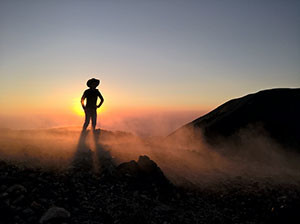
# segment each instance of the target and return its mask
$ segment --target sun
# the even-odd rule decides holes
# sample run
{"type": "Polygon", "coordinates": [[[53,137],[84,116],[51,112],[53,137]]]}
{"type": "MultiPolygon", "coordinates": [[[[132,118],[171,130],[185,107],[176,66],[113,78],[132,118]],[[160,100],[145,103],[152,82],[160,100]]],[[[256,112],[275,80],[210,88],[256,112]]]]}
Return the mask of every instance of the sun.
{"type": "MultiPolygon", "coordinates": [[[[74,98],[72,102],[72,111],[77,115],[81,117],[84,117],[85,115],[85,113],[81,105],[81,98],[74,98]]],[[[103,106],[101,106],[101,107],[97,109],[98,114],[99,112],[103,112],[103,106]]],[[[100,100],[99,99],[98,97],[97,104],[98,105],[100,100]]]]}
{"type": "Polygon", "coordinates": [[[72,111],[74,112],[79,116],[84,117],[85,115],[84,111],[81,105],[80,98],[74,98],[72,102],[72,111]]]}

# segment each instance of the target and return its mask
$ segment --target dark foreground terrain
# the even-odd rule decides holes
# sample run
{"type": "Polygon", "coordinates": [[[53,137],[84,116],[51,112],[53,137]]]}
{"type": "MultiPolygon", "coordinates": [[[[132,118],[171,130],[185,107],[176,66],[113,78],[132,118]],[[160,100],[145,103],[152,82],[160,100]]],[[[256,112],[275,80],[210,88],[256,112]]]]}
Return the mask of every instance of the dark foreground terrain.
{"type": "Polygon", "coordinates": [[[174,223],[299,223],[300,217],[300,183],[290,184],[274,184],[271,180],[255,181],[249,178],[239,177],[231,178],[226,181],[219,182],[206,186],[200,186],[178,187],[169,182],[156,164],[146,156],[141,156],[137,162],[133,161],[115,166],[108,161],[102,160],[103,166],[99,165],[99,169],[96,173],[93,167],[89,167],[88,154],[93,152],[86,151],[86,157],[83,153],[80,160],[72,164],[69,169],[61,170],[48,170],[26,167],[9,162],[0,161],[0,223],[81,223],[174,223]]]}

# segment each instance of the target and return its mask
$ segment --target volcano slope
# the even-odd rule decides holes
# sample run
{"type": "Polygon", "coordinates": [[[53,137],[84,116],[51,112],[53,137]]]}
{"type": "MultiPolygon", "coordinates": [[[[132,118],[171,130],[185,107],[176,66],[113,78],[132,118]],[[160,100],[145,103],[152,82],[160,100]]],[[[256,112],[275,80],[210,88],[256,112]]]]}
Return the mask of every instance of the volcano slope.
{"type": "Polygon", "coordinates": [[[252,130],[252,132],[263,132],[281,145],[290,149],[300,152],[300,88],[291,89],[285,88],[281,88],[279,89],[273,89],[265,90],[239,98],[233,99],[223,104],[207,114],[191,122],[180,128],[169,136],[174,136],[179,135],[186,130],[190,130],[195,138],[203,137],[206,142],[213,145],[217,145],[233,139],[237,140],[239,136],[239,132],[244,129],[252,130]]]}

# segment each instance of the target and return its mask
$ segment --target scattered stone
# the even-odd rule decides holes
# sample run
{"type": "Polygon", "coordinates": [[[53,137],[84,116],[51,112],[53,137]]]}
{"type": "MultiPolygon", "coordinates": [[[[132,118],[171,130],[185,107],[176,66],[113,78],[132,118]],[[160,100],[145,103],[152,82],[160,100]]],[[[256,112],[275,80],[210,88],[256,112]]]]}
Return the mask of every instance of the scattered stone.
{"type": "Polygon", "coordinates": [[[1,185],[0,190],[1,191],[5,191],[7,188],[7,186],[5,185],[1,185]]]}
{"type": "Polygon", "coordinates": [[[35,213],[34,212],[32,209],[28,208],[27,208],[23,210],[23,214],[26,216],[29,216],[35,213]]]}
{"type": "MultiPolygon", "coordinates": [[[[5,182],[0,183],[0,223],[11,224],[32,224],[40,222],[42,224],[68,224],[83,224],[106,223],[127,224],[141,223],[145,224],[156,223],[165,223],[169,224],[182,223],[269,223],[291,223],[292,218],[296,219],[300,213],[299,205],[300,197],[299,185],[287,186],[281,185],[277,187],[263,184],[254,185],[254,180],[248,184],[237,183],[236,179],[215,185],[217,189],[205,187],[200,188],[176,187],[162,187],[168,180],[155,162],[146,156],[141,156],[138,160],[120,164],[115,170],[117,174],[107,172],[107,176],[113,178],[102,178],[101,173],[83,169],[70,170],[62,173],[45,170],[20,169],[7,165],[0,168],[0,175],[5,176],[5,182]],[[8,183],[8,177],[13,177],[8,183]],[[60,207],[51,207],[55,205],[60,207]]],[[[106,166],[104,162],[98,166],[106,166]]],[[[243,177],[243,182],[247,178],[243,177]]]]}
{"type": "Polygon", "coordinates": [[[17,184],[15,185],[14,185],[9,188],[8,188],[7,192],[10,193],[17,193],[15,194],[20,193],[26,193],[27,191],[27,190],[24,186],[17,184]]]}
{"type": "Polygon", "coordinates": [[[4,192],[1,196],[1,198],[5,198],[10,195],[6,192],[4,192]]]}
{"type": "Polygon", "coordinates": [[[172,211],[172,208],[169,206],[164,204],[161,204],[157,205],[154,209],[155,211],[162,212],[168,212],[172,211]]]}
{"type": "Polygon", "coordinates": [[[41,224],[47,223],[47,222],[55,220],[64,220],[69,218],[70,216],[70,211],[69,213],[66,209],[59,207],[52,207],[47,210],[41,218],[40,221],[41,224]]]}
{"type": "Polygon", "coordinates": [[[25,197],[24,195],[21,195],[15,199],[12,203],[13,204],[17,204],[23,201],[25,197]]]}
{"type": "Polygon", "coordinates": [[[42,206],[38,203],[35,201],[34,200],[31,204],[31,207],[34,209],[38,210],[42,208],[42,206]]]}

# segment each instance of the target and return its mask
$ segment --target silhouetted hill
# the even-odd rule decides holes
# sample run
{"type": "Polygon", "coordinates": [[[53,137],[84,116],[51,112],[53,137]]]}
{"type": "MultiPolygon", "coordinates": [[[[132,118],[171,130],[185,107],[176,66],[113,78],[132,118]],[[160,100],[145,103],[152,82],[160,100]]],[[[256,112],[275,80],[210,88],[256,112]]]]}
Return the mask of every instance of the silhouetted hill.
{"type": "Polygon", "coordinates": [[[259,92],[247,95],[243,97],[231,100],[223,104],[207,114],[197,119],[177,130],[176,133],[185,128],[193,129],[195,134],[197,135],[197,129],[200,129],[206,141],[212,144],[217,143],[219,139],[227,138],[237,133],[240,129],[250,127],[251,125],[261,127],[268,132],[269,135],[279,143],[285,146],[300,149],[300,88],[292,89],[284,88],[259,91],[259,92]]]}

